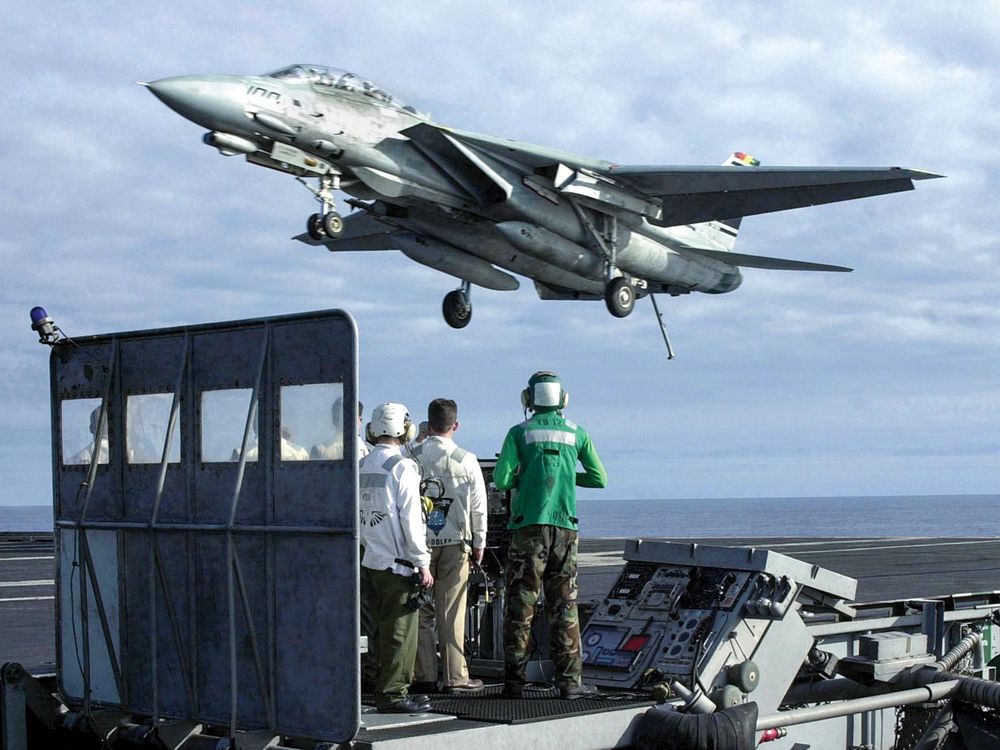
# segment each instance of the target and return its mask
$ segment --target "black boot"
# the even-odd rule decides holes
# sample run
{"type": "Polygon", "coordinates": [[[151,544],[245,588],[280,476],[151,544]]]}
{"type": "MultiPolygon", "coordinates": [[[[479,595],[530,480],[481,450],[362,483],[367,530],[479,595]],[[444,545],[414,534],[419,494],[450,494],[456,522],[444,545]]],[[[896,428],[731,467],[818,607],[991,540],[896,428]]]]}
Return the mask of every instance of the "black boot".
{"type": "Polygon", "coordinates": [[[564,685],[559,687],[560,697],[567,700],[574,700],[584,698],[599,698],[600,694],[597,688],[591,685],[580,684],[578,685],[564,685]]]}
{"type": "Polygon", "coordinates": [[[378,713],[423,713],[429,710],[430,704],[426,699],[422,701],[416,699],[424,696],[412,696],[378,707],[378,713]]]}

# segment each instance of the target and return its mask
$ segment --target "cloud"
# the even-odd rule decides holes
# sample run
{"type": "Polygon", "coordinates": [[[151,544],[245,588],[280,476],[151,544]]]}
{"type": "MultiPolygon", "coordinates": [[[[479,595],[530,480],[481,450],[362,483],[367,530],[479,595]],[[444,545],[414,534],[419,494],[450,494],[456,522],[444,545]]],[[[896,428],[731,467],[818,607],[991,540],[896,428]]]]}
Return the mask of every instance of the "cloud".
{"type": "Polygon", "coordinates": [[[435,395],[455,394],[463,408],[463,438],[482,455],[493,453],[507,426],[520,418],[516,395],[532,370],[550,367],[564,375],[573,395],[570,412],[595,434],[621,496],[919,491],[919,478],[943,492],[994,491],[986,469],[970,470],[957,458],[995,446],[1000,424],[989,376],[999,365],[998,244],[993,205],[998,189],[998,40],[989,6],[845,2],[835,8],[795,3],[637,2],[608,11],[600,4],[330,3],[296,0],[286,3],[175,3],[139,9],[67,2],[53,9],[17,1],[0,21],[9,69],[1,163],[0,351],[7,380],[0,385],[0,408],[18,430],[33,436],[34,450],[0,457],[17,497],[0,495],[0,502],[48,500],[47,399],[45,353],[33,343],[25,313],[43,303],[71,333],[85,333],[343,307],[359,319],[364,399],[404,398],[414,410],[435,395]],[[201,130],[173,114],[133,82],[192,72],[263,72],[300,60],[355,69],[444,123],[626,163],[715,164],[735,149],[748,150],[768,164],[897,165],[947,173],[948,180],[921,182],[912,193],[746,219],[738,250],[854,266],[852,275],[746,272],[743,287],[730,295],[665,298],[661,305],[679,358],[669,364],[648,302],[626,320],[611,319],[601,302],[542,302],[527,282],[513,294],[474,289],[474,322],[462,331],[447,330],[439,318],[440,298],[458,282],[395,254],[335,255],[291,241],[316,204],[288,177],[219,156],[199,142],[201,130]],[[910,460],[915,454],[940,470],[932,477],[910,460]]]}

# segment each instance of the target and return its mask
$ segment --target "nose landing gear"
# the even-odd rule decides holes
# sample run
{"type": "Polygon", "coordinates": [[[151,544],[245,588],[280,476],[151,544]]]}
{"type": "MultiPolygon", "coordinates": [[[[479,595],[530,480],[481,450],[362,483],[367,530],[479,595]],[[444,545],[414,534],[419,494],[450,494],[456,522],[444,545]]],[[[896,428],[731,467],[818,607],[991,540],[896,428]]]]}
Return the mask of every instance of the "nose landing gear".
{"type": "Polygon", "coordinates": [[[339,237],[344,230],[344,222],[342,216],[334,210],[334,191],[340,187],[338,174],[325,174],[319,177],[320,185],[318,189],[310,185],[300,178],[299,179],[315,196],[322,205],[322,211],[309,216],[306,227],[309,237],[318,242],[339,237]]]}
{"type": "Polygon", "coordinates": [[[463,282],[461,287],[452,291],[445,295],[442,305],[443,316],[448,325],[457,329],[464,328],[471,321],[472,313],[472,306],[470,296],[471,286],[470,282],[463,282]]]}

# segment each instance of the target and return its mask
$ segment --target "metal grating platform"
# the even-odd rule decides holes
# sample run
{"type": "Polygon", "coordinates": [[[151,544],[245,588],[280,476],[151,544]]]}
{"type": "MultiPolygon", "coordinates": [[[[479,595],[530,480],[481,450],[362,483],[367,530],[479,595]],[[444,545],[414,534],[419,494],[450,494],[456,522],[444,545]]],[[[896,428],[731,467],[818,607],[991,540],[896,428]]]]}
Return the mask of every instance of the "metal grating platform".
{"type": "Polygon", "coordinates": [[[617,710],[621,708],[655,704],[651,698],[634,693],[608,693],[599,698],[591,699],[563,700],[559,698],[556,688],[526,689],[524,699],[509,699],[500,697],[502,685],[489,685],[479,694],[458,696],[440,693],[430,695],[431,712],[450,715],[467,720],[493,723],[520,724],[573,716],[579,716],[617,710]]]}

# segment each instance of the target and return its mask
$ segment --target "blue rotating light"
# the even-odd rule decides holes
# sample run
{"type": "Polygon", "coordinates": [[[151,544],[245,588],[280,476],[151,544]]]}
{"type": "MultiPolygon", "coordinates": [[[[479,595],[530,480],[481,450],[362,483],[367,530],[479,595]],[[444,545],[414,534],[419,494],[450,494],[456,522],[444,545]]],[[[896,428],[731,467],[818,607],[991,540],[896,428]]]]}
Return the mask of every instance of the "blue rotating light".
{"type": "Polygon", "coordinates": [[[43,307],[38,306],[31,308],[30,317],[32,321],[32,329],[41,324],[41,322],[47,319],[51,321],[46,311],[43,307]]]}
{"type": "Polygon", "coordinates": [[[37,306],[32,308],[30,312],[31,326],[32,330],[38,333],[40,343],[47,344],[52,344],[58,341],[60,332],[59,329],[43,307],[37,306]]]}

